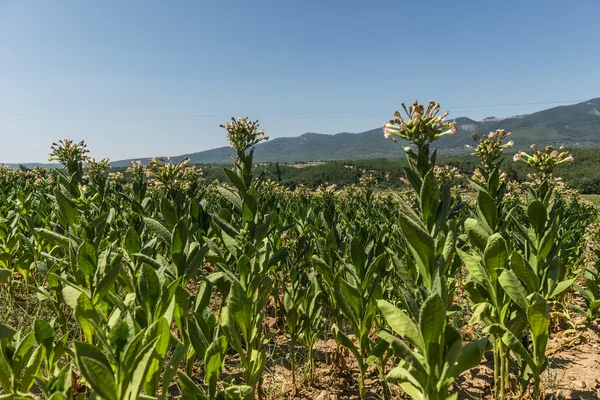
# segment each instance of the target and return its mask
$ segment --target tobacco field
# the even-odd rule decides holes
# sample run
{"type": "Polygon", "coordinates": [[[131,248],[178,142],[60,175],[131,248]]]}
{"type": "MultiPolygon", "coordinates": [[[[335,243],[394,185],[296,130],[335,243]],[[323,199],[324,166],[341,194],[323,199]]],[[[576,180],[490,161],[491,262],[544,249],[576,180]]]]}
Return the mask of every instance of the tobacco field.
{"type": "Polygon", "coordinates": [[[513,146],[506,131],[475,135],[472,150],[478,165],[475,175],[463,176],[457,168],[436,164],[435,141],[457,129],[436,104],[413,103],[384,125],[385,136],[407,156],[403,190],[379,190],[375,179],[365,170],[359,185],[286,188],[255,172],[252,147],[267,138],[256,122],[240,117],[222,126],[231,144],[232,165],[224,171],[229,183],[206,182],[200,169],[185,161],[178,164],[156,158],[147,166],[134,162],[125,174],[110,171],[110,161],[90,159],[85,143],[63,140],[52,145],[50,159],[59,162],[63,168],[26,170],[0,169],[0,399],[268,399],[291,398],[314,399],[552,399],[547,379],[550,354],[580,344],[598,327],[600,270],[596,209],[552,174],[556,166],[573,160],[564,148],[533,148],[515,153],[514,162],[526,164],[532,171],[526,182],[512,182],[503,172],[504,152],[513,146]],[[486,364],[485,383],[477,398],[464,394],[472,384],[470,372],[486,364]],[[412,144],[408,147],[398,146],[397,138],[412,144]]]}

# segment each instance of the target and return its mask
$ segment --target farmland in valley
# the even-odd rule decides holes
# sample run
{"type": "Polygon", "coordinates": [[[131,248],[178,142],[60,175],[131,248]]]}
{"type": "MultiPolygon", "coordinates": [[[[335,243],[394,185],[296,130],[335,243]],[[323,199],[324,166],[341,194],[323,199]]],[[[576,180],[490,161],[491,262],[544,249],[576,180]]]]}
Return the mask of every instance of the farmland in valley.
{"type": "Polygon", "coordinates": [[[256,165],[254,151],[266,138],[256,122],[241,117],[224,125],[233,156],[231,166],[199,168],[187,160],[154,159],[111,170],[110,161],[90,159],[85,143],[63,140],[53,144],[51,158],[62,168],[0,168],[0,399],[255,399],[395,399],[544,398],[550,396],[597,398],[600,294],[599,229],[595,196],[585,197],[578,192],[597,193],[593,173],[577,175],[594,162],[594,150],[551,147],[516,148],[509,133],[498,128],[469,140],[471,156],[436,155],[435,142],[452,140],[457,131],[456,122],[446,120],[437,104],[414,104],[385,124],[381,135],[404,159],[282,165],[256,165]],[[329,172],[316,182],[293,175],[316,170],[329,172]],[[392,140],[411,146],[398,147],[392,140]]]}

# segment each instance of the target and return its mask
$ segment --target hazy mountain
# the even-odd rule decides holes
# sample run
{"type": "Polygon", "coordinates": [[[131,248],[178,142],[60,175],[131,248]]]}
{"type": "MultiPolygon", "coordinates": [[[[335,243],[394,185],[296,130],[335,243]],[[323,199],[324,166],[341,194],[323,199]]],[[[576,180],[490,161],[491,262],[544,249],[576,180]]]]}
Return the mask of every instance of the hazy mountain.
{"type": "MultiPolygon", "coordinates": [[[[579,104],[557,107],[527,115],[507,117],[489,117],[479,121],[464,117],[457,118],[457,131],[454,137],[444,137],[436,144],[442,153],[465,153],[464,145],[472,143],[472,133],[476,132],[481,134],[500,129],[504,129],[513,133],[512,139],[516,142],[515,149],[526,149],[533,143],[540,145],[564,145],[568,147],[600,147],[600,97],[579,104]]],[[[383,137],[382,129],[379,128],[360,133],[340,133],[332,135],[315,133],[306,133],[297,137],[278,138],[256,145],[255,162],[283,162],[380,158],[401,157],[402,153],[396,145],[383,137]]],[[[226,155],[235,153],[228,146],[171,158],[177,162],[187,156],[194,164],[219,163],[227,163],[231,160],[226,155]]],[[[127,166],[130,160],[113,161],[113,166],[127,166]]],[[[146,164],[150,158],[141,159],[146,164]]]]}

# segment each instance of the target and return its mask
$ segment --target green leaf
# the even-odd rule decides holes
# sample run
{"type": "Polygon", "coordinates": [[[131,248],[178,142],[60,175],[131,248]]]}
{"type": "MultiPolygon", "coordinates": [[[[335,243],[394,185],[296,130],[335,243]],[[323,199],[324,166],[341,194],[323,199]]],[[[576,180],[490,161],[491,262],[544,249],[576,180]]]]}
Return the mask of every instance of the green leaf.
{"type": "Polygon", "coordinates": [[[12,382],[12,377],[13,373],[12,370],[5,359],[5,357],[0,351],[0,387],[4,389],[4,391],[9,393],[13,391],[12,382]]]}
{"type": "Polygon", "coordinates": [[[532,335],[533,343],[535,347],[536,363],[540,369],[545,358],[545,353],[549,335],[550,313],[548,305],[545,299],[540,294],[535,294],[532,300],[532,304],[526,309],[527,313],[527,317],[532,335]]]}
{"type": "Polygon", "coordinates": [[[79,360],[80,371],[92,388],[95,391],[101,395],[105,400],[118,400],[117,389],[112,371],[101,362],[95,359],[83,356],[79,360]]]}
{"type": "Polygon", "coordinates": [[[160,200],[161,213],[166,224],[169,229],[173,229],[179,220],[175,209],[168,198],[164,197],[160,200]]]}
{"type": "Polygon", "coordinates": [[[49,323],[45,321],[40,319],[36,319],[34,323],[34,332],[35,338],[37,343],[44,346],[48,352],[52,350],[54,338],[54,331],[52,327],[49,323]]]}
{"type": "Polygon", "coordinates": [[[546,224],[547,218],[547,212],[546,208],[543,203],[539,200],[533,200],[528,206],[527,211],[527,215],[536,232],[540,235],[544,230],[546,224]]]}
{"type": "Polygon", "coordinates": [[[79,212],[75,203],[71,199],[67,198],[60,188],[56,188],[54,191],[55,198],[59,213],[73,230],[75,230],[78,224],[79,218],[79,212]]]}
{"type": "Polygon", "coordinates": [[[132,225],[127,231],[125,239],[125,247],[129,254],[134,254],[140,252],[142,246],[141,239],[136,229],[132,225]]]}
{"type": "Polygon", "coordinates": [[[187,376],[184,372],[178,370],[177,373],[179,381],[179,385],[183,394],[182,399],[187,400],[208,400],[208,398],[199,386],[196,385],[192,379],[187,376]]]}
{"type": "Polygon", "coordinates": [[[142,217],[147,227],[152,231],[166,243],[170,245],[172,240],[171,235],[168,229],[164,227],[161,223],[151,218],[147,217],[142,217]]]}
{"type": "Polygon", "coordinates": [[[419,328],[426,348],[433,344],[440,344],[444,329],[446,310],[445,305],[439,294],[435,293],[424,302],[419,314],[419,328]]]}
{"type": "Polygon", "coordinates": [[[464,264],[472,278],[480,284],[486,289],[489,298],[494,304],[496,301],[496,292],[492,283],[491,278],[487,270],[486,270],[478,259],[459,249],[457,249],[457,252],[464,264]]]}
{"type": "Polygon", "coordinates": [[[244,385],[238,385],[236,386],[230,386],[225,389],[225,400],[254,400],[254,391],[252,387],[244,385]]]}
{"type": "Polygon", "coordinates": [[[498,218],[498,213],[496,203],[494,199],[485,191],[479,191],[477,199],[477,210],[480,217],[487,225],[492,232],[496,230],[496,226],[498,218]]]}
{"type": "Polygon", "coordinates": [[[150,368],[152,360],[158,341],[155,339],[148,344],[141,350],[141,354],[138,356],[136,364],[132,366],[134,369],[129,378],[129,383],[122,393],[120,398],[124,400],[133,400],[138,399],[138,395],[141,389],[143,384],[146,380],[146,376],[150,368]]]}
{"type": "Polygon", "coordinates": [[[399,383],[402,388],[412,399],[417,400],[424,400],[423,392],[425,391],[423,388],[415,378],[409,371],[402,367],[396,367],[391,369],[386,378],[387,380],[399,383]]]}
{"type": "Polygon", "coordinates": [[[29,334],[22,339],[15,350],[12,361],[12,369],[15,374],[19,376],[22,370],[23,365],[25,365],[33,351],[33,347],[35,343],[34,333],[30,332],[29,334]]]}
{"type": "MultiPolygon", "coordinates": [[[[365,267],[367,261],[364,250],[359,240],[356,237],[351,240],[351,249],[352,261],[358,271],[363,271],[365,267]]],[[[363,275],[360,272],[359,275],[363,275]]]]}
{"type": "Polygon", "coordinates": [[[549,298],[551,299],[554,298],[573,285],[577,278],[574,278],[562,281],[557,284],[549,298]]]}
{"type": "Polygon", "coordinates": [[[469,343],[461,347],[457,358],[449,368],[446,376],[442,378],[448,386],[461,374],[466,371],[479,365],[484,352],[490,347],[490,342],[486,337],[473,342],[469,343]]]}
{"type": "Polygon", "coordinates": [[[82,374],[91,386],[93,390],[97,392],[104,398],[108,400],[118,400],[117,388],[113,373],[110,364],[103,353],[99,349],[92,345],[87,343],[75,341],[75,354],[77,366],[82,374]]]}
{"type": "Polygon", "coordinates": [[[162,390],[163,396],[160,398],[165,399],[169,388],[173,379],[177,373],[177,368],[179,364],[186,354],[187,350],[186,346],[178,342],[172,354],[168,365],[162,377],[162,390]]]}
{"type": "Polygon", "coordinates": [[[239,195],[233,192],[227,188],[222,186],[217,186],[218,191],[232,206],[241,211],[242,209],[242,201],[239,195]]]}
{"type": "Polygon", "coordinates": [[[355,344],[349,339],[347,335],[342,332],[335,324],[333,327],[333,331],[337,342],[348,349],[355,357],[360,366],[363,362],[363,358],[361,354],[355,344]]]}
{"type": "Polygon", "coordinates": [[[9,269],[6,269],[0,268],[0,283],[9,283],[12,277],[13,273],[13,271],[9,269]]]}
{"type": "Polygon", "coordinates": [[[151,267],[144,263],[140,276],[138,277],[137,284],[138,294],[150,315],[154,315],[155,307],[161,296],[162,286],[156,272],[151,267]]]}
{"type": "Polygon", "coordinates": [[[419,197],[422,214],[427,226],[429,230],[434,223],[439,203],[439,189],[435,181],[433,167],[424,175],[419,197]]]}
{"type": "Polygon", "coordinates": [[[230,291],[227,300],[227,306],[236,324],[239,328],[247,341],[251,340],[251,333],[253,314],[252,307],[248,298],[240,283],[234,280],[231,284],[230,291]]]}
{"type": "Polygon", "coordinates": [[[34,351],[29,358],[29,359],[23,372],[23,376],[21,382],[21,392],[28,392],[31,388],[34,382],[34,376],[40,373],[40,367],[44,357],[45,349],[44,347],[40,345],[34,351]]]}
{"type": "Polygon", "coordinates": [[[527,294],[525,289],[512,270],[504,270],[499,277],[499,282],[502,287],[507,294],[518,306],[524,310],[527,310],[528,306],[528,302],[526,298],[527,294]]]}
{"type": "Polygon", "coordinates": [[[533,270],[526,264],[525,260],[521,254],[517,251],[513,251],[511,255],[511,259],[510,264],[512,270],[515,274],[526,286],[530,291],[535,291],[539,290],[539,279],[533,270]]]}
{"type": "Polygon", "coordinates": [[[226,221],[217,215],[213,214],[212,216],[212,220],[217,226],[221,230],[231,237],[235,239],[238,235],[239,237],[239,232],[231,225],[226,221]]]}
{"type": "Polygon", "coordinates": [[[80,246],[77,253],[78,265],[79,269],[83,272],[86,277],[88,284],[90,279],[89,277],[95,273],[98,262],[95,248],[90,244],[84,241],[80,246]]]}
{"type": "Polygon", "coordinates": [[[245,193],[247,189],[247,188],[243,181],[236,173],[237,172],[230,170],[232,169],[224,168],[224,172],[229,179],[233,183],[240,193],[245,193]]]}
{"type": "Polygon", "coordinates": [[[479,322],[487,322],[492,315],[495,309],[494,309],[493,305],[487,302],[481,302],[483,303],[478,303],[472,306],[472,315],[469,321],[469,325],[473,325],[479,322]]]}
{"type": "Polygon", "coordinates": [[[499,271],[506,269],[508,262],[508,251],[506,242],[500,234],[496,233],[489,237],[484,253],[484,259],[485,265],[493,281],[495,281],[499,271]]]}
{"type": "Polygon", "coordinates": [[[538,372],[539,369],[531,356],[527,351],[519,339],[509,330],[505,330],[501,340],[516,354],[520,356],[527,363],[534,373],[538,372]]]}
{"type": "Polygon", "coordinates": [[[413,322],[407,314],[390,303],[384,300],[378,300],[377,303],[379,309],[382,313],[386,321],[391,328],[393,330],[403,338],[421,351],[424,351],[424,344],[419,332],[417,325],[413,322]]]}
{"type": "Polygon", "coordinates": [[[224,336],[220,336],[213,341],[209,346],[204,357],[204,367],[206,374],[206,378],[205,380],[209,390],[209,394],[210,398],[215,398],[217,391],[217,382],[221,373],[223,363],[226,351],[227,351],[227,341],[224,336]]]}
{"type": "Polygon", "coordinates": [[[0,323],[0,340],[11,338],[13,336],[17,333],[17,330],[10,326],[4,323],[0,323]]]}
{"type": "Polygon", "coordinates": [[[334,285],[334,294],[336,301],[336,303],[340,310],[353,325],[356,328],[360,324],[358,319],[361,314],[362,309],[361,304],[361,296],[357,289],[338,277],[335,278],[334,285]]]}
{"type": "Polygon", "coordinates": [[[36,228],[36,232],[41,238],[47,242],[60,246],[64,248],[68,248],[71,240],[67,237],[52,231],[46,229],[40,228],[36,228]]]}
{"type": "Polygon", "coordinates": [[[385,331],[381,331],[377,334],[380,338],[388,342],[391,346],[394,353],[398,356],[404,361],[408,363],[413,368],[420,373],[420,377],[415,376],[419,382],[422,387],[425,387],[427,381],[423,379],[427,375],[427,371],[417,356],[413,352],[405,343],[389,333],[385,331]]]}
{"type": "Polygon", "coordinates": [[[150,325],[146,331],[143,343],[149,343],[153,340],[156,340],[155,353],[150,362],[147,372],[145,382],[146,393],[150,394],[156,392],[160,379],[163,363],[167,352],[169,348],[170,336],[169,322],[164,318],[160,318],[159,320],[150,325]]]}
{"type": "MultiPolygon", "coordinates": [[[[94,303],[98,303],[110,289],[116,280],[122,268],[121,262],[124,255],[120,252],[115,254],[108,252],[106,257],[113,256],[108,265],[108,271],[102,276],[96,275],[97,283],[94,293],[94,303]]],[[[98,272],[102,272],[99,268],[98,272]]]]}
{"type": "Polygon", "coordinates": [[[433,238],[429,234],[429,233],[418,224],[413,221],[404,214],[399,214],[399,222],[403,233],[406,238],[409,248],[416,261],[422,275],[428,286],[432,283],[433,270],[435,259],[435,247],[433,238]]]}

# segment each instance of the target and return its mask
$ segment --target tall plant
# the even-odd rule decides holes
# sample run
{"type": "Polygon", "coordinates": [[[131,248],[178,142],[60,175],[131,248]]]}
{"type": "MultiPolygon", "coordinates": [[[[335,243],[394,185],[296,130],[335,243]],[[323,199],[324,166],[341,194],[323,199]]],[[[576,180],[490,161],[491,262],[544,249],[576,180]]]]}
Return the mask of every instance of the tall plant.
{"type": "Polygon", "coordinates": [[[397,381],[408,395],[415,399],[436,399],[456,398],[457,394],[449,395],[449,387],[460,373],[478,364],[488,343],[487,338],[463,346],[461,335],[448,322],[446,314],[450,305],[445,274],[454,263],[456,247],[456,225],[450,218],[452,212],[449,184],[440,185],[434,174],[436,151],[430,152],[430,146],[437,139],[455,132],[455,123],[445,121],[446,113],[439,117],[440,105],[430,102],[427,108],[416,102],[409,109],[403,104],[406,118],[398,111],[388,125],[384,124],[384,134],[406,140],[416,147],[416,154],[412,147],[405,147],[409,165],[405,169],[406,175],[416,195],[418,206],[416,211],[403,201],[399,221],[409,251],[401,265],[405,265],[403,283],[409,287],[404,297],[405,311],[381,299],[378,306],[390,328],[398,334],[404,342],[383,329],[378,335],[388,342],[401,362],[388,375],[388,379],[397,381]],[[416,266],[416,273],[410,274],[410,268],[416,266]]]}
{"type": "MultiPolygon", "coordinates": [[[[505,271],[509,268],[510,255],[509,244],[505,238],[510,212],[504,199],[507,186],[506,174],[499,170],[503,160],[502,153],[513,145],[512,141],[504,142],[511,135],[501,129],[482,136],[473,133],[476,146],[468,146],[480,160],[480,164],[476,169],[471,184],[478,194],[474,214],[465,220],[464,225],[470,244],[470,251],[457,251],[469,273],[469,280],[465,285],[473,311],[470,323],[475,324],[483,321],[488,327],[493,325],[512,326],[522,321],[521,315],[515,309],[511,297],[502,289],[506,279],[505,271]]],[[[501,399],[506,398],[506,391],[509,385],[508,348],[504,343],[500,331],[496,330],[497,335],[493,335],[494,351],[494,390],[496,398],[501,399]]]]}

